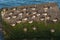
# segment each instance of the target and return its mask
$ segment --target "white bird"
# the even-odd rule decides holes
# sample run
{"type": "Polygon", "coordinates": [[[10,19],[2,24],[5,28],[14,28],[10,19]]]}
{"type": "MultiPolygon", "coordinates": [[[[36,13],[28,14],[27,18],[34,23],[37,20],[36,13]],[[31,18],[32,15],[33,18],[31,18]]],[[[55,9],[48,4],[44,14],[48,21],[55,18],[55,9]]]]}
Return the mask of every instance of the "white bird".
{"type": "Polygon", "coordinates": [[[33,30],[36,30],[36,27],[33,27],[33,30]]]}
{"type": "Polygon", "coordinates": [[[19,13],[19,14],[21,17],[23,13],[19,13]]]}
{"type": "Polygon", "coordinates": [[[14,13],[9,13],[9,15],[12,15],[14,13]]]}
{"type": "Polygon", "coordinates": [[[51,32],[55,32],[55,30],[53,29],[51,29],[51,32]]]}
{"type": "Polygon", "coordinates": [[[42,21],[45,19],[43,18],[39,19],[42,21]]]}
{"type": "Polygon", "coordinates": [[[12,16],[12,18],[16,18],[18,16],[12,16]]]}
{"type": "Polygon", "coordinates": [[[36,10],[36,8],[32,8],[32,10],[36,10]]]}
{"type": "Polygon", "coordinates": [[[37,16],[33,15],[32,18],[33,19],[37,16]]]}
{"type": "Polygon", "coordinates": [[[15,26],[17,24],[11,24],[11,26],[15,26]]]}
{"type": "Polygon", "coordinates": [[[44,10],[48,10],[48,7],[45,7],[44,10]]]}
{"type": "Polygon", "coordinates": [[[56,22],[57,20],[58,19],[53,19],[53,22],[56,22]]]}
{"type": "Polygon", "coordinates": [[[33,12],[31,13],[36,14],[38,12],[33,12]]]}
{"type": "Polygon", "coordinates": [[[16,10],[16,8],[13,8],[13,10],[16,10]]]}
{"type": "Polygon", "coordinates": [[[26,8],[24,8],[23,11],[26,11],[26,8]]]}
{"type": "Polygon", "coordinates": [[[17,23],[21,23],[21,21],[17,21],[17,23]]]}
{"type": "Polygon", "coordinates": [[[32,23],[34,21],[29,21],[29,23],[32,23]]]}
{"type": "Polygon", "coordinates": [[[12,17],[8,17],[6,19],[8,20],[12,17]]]}
{"type": "Polygon", "coordinates": [[[28,19],[26,18],[22,19],[26,21],[28,19]]]}
{"type": "Polygon", "coordinates": [[[49,18],[51,17],[46,17],[47,20],[51,19],[49,18]]]}
{"type": "Polygon", "coordinates": [[[25,33],[27,30],[27,28],[22,29],[24,30],[25,33]]]}
{"type": "Polygon", "coordinates": [[[44,11],[47,12],[48,8],[46,8],[48,7],[44,8],[44,11]]]}
{"type": "Polygon", "coordinates": [[[40,16],[40,14],[37,14],[37,16],[40,16]]]}
{"type": "Polygon", "coordinates": [[[47,13],[43,13],[42,15],[47,16],[47,13]]]}
{"type": "Polygon", "coordinates": [[[5,12],[1,11],[2,18],[5,14],[5,12]]]}

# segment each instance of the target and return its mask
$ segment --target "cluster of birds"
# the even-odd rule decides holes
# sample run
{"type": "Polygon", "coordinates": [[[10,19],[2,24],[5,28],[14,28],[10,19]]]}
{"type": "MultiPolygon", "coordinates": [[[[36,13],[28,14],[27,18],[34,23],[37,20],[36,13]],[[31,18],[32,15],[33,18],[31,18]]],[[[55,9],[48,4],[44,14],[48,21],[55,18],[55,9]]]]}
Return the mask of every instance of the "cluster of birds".
{"type": "Polygon", "coordinates": [[[2,17],[4,19],[4,21],[8,22],[11,26],[15,26],[17,24],[22,22],[28,22],[28,23],[32,23],[33,21],[36,21],[39,22],[39,21],[47,21],[47,20],[52,20],[53,22],[57,22],[58,21],[58,18],[57,17],[56,18],[53,18],[53,16],[52,15],[57,16],[55,14],[57,14],[57,13],[53,14],[55,10],[54,8],[57,8],[55,7],[56,5],[53,4],[49,4],[49,6],[47,5],[42,6],[41,4],[39,7],[38,5],[33,5],[33,6],[24,6],[24,7],[18,7],[16,8],[16,7],[12,8],[12,10],[10,9],[7,10],[7,9],[4,8],[4,9],[2,9],[1,13],[2,17]],[[51,15],[53,19],[51,19],[51,15]],[[52,13],[51,10],[53,11],[52,13]],[[53,5],[53,6],[50,5],[53,5]],[[53,7],[54,6],[54,7],[53,7]],[[50,12],[49,11],[50,11],[50,12]]]}

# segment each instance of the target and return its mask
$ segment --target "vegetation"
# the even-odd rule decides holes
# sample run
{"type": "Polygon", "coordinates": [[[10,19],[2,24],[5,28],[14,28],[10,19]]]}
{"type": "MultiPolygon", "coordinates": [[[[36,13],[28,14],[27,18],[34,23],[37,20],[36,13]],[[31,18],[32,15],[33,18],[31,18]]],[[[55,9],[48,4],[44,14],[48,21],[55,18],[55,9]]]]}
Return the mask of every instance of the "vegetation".
{"type": "Polygon", "coordinates": [[[47,37],[48,38],[52,36],[55,37],[59,37],[60,35],[60,22],[54,23],[47,23],[47,24],[46,26],[44,22],[34,22],[30,24],[26,22],[27,23],[23,23],[17,24],[17,25],[13,27],[8,24],[5,22],[3,22],[4,27],[2,28],[4,28],[4,32],[5,38],[7,40],[15,40],[23,38],[29,38],[42,37],[47,37]],[[22,29],[27,28],[27,32],[23,32],[25,31],[22,29]],[[49,30],[54,29],[55,31],[56,32],[52,32],[49,30]],[[34,27],[36,27],[36,30],[31,29],[34,27]]]}

